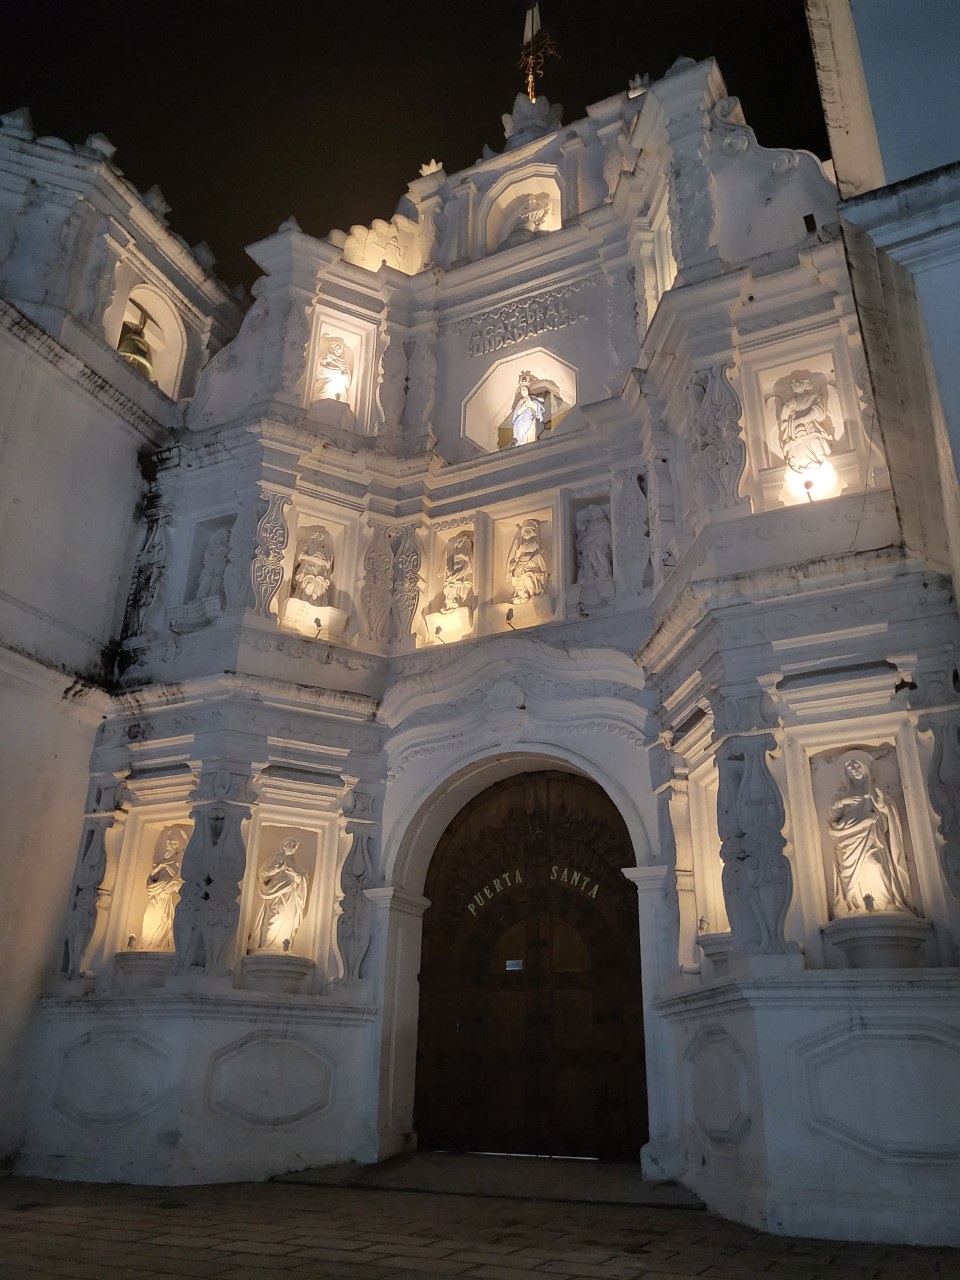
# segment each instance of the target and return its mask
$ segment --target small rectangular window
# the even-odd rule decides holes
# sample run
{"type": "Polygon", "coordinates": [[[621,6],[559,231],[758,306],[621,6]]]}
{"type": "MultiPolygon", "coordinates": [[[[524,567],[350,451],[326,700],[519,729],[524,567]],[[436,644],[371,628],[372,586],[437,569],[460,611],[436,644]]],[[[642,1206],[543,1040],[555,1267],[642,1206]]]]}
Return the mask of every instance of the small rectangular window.
{"type": "Polygon", "coordinates": [[[523,959],[508,959],[505,963],[506,971],[521,971],[523,968],[523,959]]]}

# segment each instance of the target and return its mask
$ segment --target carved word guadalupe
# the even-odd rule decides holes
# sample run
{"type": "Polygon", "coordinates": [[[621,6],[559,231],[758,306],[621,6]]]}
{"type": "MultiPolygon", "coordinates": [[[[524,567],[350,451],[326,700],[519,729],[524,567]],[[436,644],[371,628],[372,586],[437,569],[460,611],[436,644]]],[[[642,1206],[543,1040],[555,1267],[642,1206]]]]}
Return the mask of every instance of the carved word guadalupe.
{"type": "Polygon", "coordinates": [[[255,599],[255,612],[262,616],[270,616],[272,601],[283,579],[283,553],[288,541],[288,531],[283,512],[289,500],[286,496],[276,493],[264,495],[268,506],[257,526],[255,555],[251,568],[251,578],[255,599]]]}
{"type": "Polygon", "coordinates": [[[586,308],[569,301],[570,296],[594,285],[598,281],[590,279],[528,296],[455,323],[448,331],[460,333],[469,328],[468,355],[473,357],[497,351],[546,332],[559,330],[589,318],[586,308]]]}

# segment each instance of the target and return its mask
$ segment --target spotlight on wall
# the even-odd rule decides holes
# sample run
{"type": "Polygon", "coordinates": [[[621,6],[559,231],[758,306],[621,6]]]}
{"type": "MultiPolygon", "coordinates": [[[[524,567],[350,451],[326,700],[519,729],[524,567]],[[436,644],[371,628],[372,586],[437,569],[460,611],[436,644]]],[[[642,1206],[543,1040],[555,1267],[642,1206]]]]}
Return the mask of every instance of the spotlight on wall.
{"type": "Polygon", "coordinates": [[[514,612],[513,608],[509,608],[505,615],[505,620],[507,624],[512,630],[516,630],[513,624],[514,612]]]}
{"type": "Polygon", "coordinates": [[[439,625],[437,625],[434,630],[434,634],[437,640],[442,644],[446,643],[443,639],[441,633],[443,628],[439,625]]]}
{"type": "Polygon", "coordinates": [[[317,629],[317,634],[315,638],[319,638],[323,630],[323,622],[321,618],[315,616],[314,623],[317,629]]]}

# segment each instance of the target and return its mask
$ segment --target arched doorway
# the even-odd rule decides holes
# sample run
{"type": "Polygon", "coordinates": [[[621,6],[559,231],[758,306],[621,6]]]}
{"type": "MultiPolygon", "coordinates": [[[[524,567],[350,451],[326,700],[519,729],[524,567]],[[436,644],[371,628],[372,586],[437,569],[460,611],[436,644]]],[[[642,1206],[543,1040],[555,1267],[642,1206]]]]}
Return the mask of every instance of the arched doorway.
{"type": "Polygon", "coordinates": [[[479,794],[456,816],[441,839],[428,871],[425,893],[432,903],[424,918],[416,1095],[414,1121],[421,1149],[479,1150],[636,1159],[647,1137],[639,944],[635,889],[620,873],[635,860],[626,828],[616,808],[596,784],[580,775],[539,771],[510,777],[479,794]]]}

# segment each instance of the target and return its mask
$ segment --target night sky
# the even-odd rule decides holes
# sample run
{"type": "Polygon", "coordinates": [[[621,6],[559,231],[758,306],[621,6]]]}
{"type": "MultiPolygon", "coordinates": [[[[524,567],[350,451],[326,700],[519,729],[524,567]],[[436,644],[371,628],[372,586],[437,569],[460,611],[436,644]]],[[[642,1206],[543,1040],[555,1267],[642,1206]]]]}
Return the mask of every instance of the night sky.
{"type": "MultiPolygon", "coordinates": [[[[485,143],[500,151],[504,139],[500,120],[522,85],[517,65],[526,0],[427,2],[252,0],[34,0],[28,5],[13,1],[0,7],[0,112],[30,106],[37,132],[81,143],[90,132],[104,132],[117,148],[115,162],[141,191],[158,183],[171,207],[170,226],[192,243],[207,239],[218,259],[217,270],[228,283],[250,283],[257,272],[242,247],[269,234],[291,214],[312,235],[390,215],[421,163],[436,156],[450,174],[476,161],[485,143]]],[[[826,157],[828,150],[801,0],[540,0],[543,25],[555,38],[561,57],[550,62],[540,88],[552,102],[563,102],[565,122],[582,117],[585,106],[625,88],[632,74],[647,72],[656,80],[681,53],[699,59],[713,54],[763,144],[804,147],[826,157]]]]}

